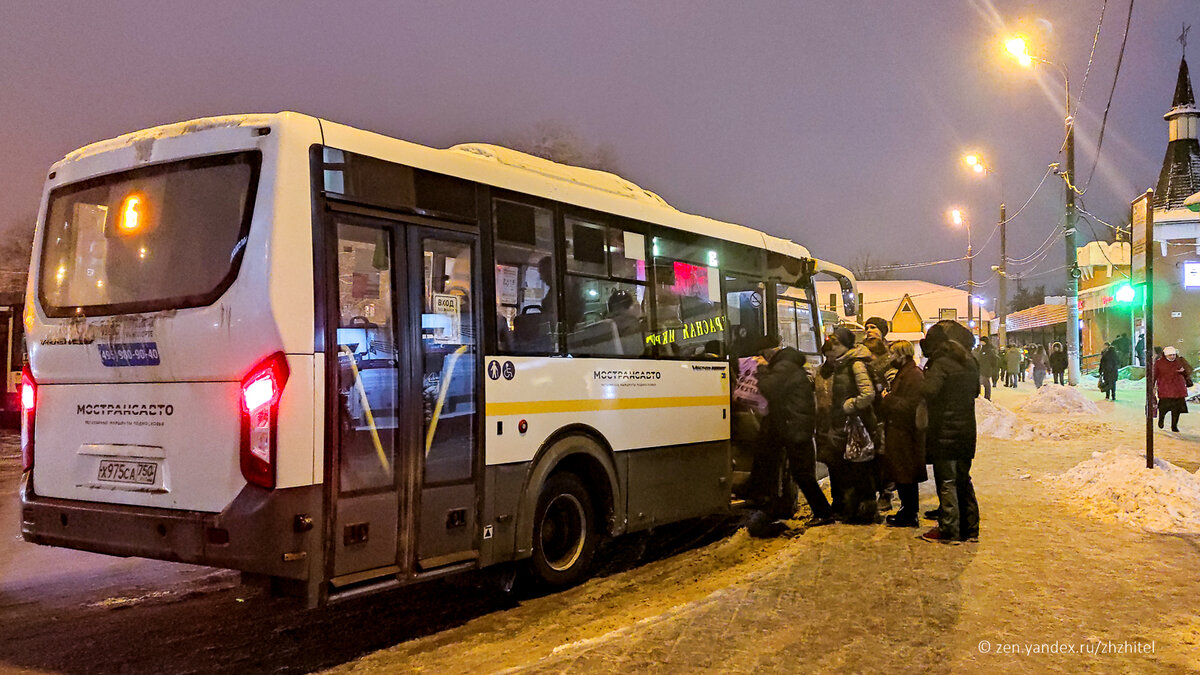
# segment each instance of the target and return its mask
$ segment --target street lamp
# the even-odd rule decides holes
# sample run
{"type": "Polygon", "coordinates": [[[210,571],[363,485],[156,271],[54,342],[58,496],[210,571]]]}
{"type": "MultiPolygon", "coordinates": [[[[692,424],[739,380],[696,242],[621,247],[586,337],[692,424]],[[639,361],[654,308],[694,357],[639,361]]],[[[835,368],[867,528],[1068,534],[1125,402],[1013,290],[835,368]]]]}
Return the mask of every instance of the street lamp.
{"type": "Polygon", "coordinates": [[[1069,83],[1069,75],[1067,67],[1030,54],[1026,40],[1020,36],[1014,36],[1005,42],[1006,49],[1022,66],[1029,67],[1036,63],[1048,65],[1058,69],[1064,80],[1066,137],[1064,146],[1066,169],[1062,176],[1065,183],[1065,210],[1064,239],[1066,251],[1067,338],[1068,380],[1073,387],[1078,384],[1080,377],[1080,351],[1078,291],[1078,280],[1081,275],[1078,265],[1075,239],[1077,216],[1075,202],[1074,132],[1069,83]]]}
{"type": "Polygon", "coordinates": [[[949,211],[949,219],[954,226],[965,226],[967,234],[967,251],[968,279],[967,286],[968,292],[967,315],[968,325],[974,328],[973,319],[974,293],[973,270],[973,252],[970,223],[964,212],[960,209],[954,208],[949,211]]]}
{"type": "MultiPolygon", "coordinates": [[[[999,296],[996,308],[998,319],[998,331],[997,338],[1000,349],[1006,346],[1007,266],[1006,243],[1006,209],[1003,199],[1003,181],[999,180],[1001,197],[999,226],[1000,232],[1000,265],[994,268],[999,278],[999,296]]],[[[999,174],[985,160],[980,154],[972,152],[963,156],[964,163],[978,176],[994,175],[999,179],[999,174]]]]}

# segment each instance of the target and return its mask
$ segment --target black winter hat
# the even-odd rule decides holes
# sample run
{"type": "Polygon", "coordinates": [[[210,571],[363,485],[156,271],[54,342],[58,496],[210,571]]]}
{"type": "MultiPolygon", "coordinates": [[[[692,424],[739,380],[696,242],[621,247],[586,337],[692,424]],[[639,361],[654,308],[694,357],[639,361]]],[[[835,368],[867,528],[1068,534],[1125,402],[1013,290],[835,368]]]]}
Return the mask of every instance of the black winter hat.
{"type": "Polygon", "coordinates": [[[854,346],[855,342],[854,334],[847,328],[842,325],[834,330],[833,337],[841,344],[848,349],[854,346]]]}
{"type": "Polygon", "coordinates": [[[865,326],[876,326],[879,330],[882,337],[886,337],[889,331],[888,324],[886,320],[880,317],[871,317],[865,321],[865,326]]]}

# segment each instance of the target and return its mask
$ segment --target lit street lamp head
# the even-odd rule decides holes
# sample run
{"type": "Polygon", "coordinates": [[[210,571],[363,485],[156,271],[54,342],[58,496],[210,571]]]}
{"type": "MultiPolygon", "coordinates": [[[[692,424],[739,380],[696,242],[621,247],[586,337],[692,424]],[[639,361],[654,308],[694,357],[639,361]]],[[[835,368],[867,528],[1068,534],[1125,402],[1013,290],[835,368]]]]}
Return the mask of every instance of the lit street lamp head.
{"type": "Polygon", "coordinates": [[[954,225],[959,226],[964,223],[964,215],[961,210],[956,208],[957,209],[952,209],[949,213],[950,220],[954,225]]]}
{"type": "Polygon", "coordinates": [[[1020,36],[1016,36],[1006,41],[1005,46],[1008,52],[1017,60],[1019,64],[1025,67],[1032,65],[1034,59],[1028,52],[1026,39],[1020,36]]]}

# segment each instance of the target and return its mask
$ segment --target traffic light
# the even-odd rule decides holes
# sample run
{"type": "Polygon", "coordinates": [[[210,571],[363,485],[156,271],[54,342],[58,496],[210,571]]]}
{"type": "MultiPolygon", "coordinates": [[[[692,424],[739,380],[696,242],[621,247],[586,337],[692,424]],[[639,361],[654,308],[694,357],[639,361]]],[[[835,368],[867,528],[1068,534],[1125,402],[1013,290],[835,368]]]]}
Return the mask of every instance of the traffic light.
{"type": "Polygon", "coordinates": [[[1134,301],[1136,297],[1136,291],[1130,284],[1126,283],[1120,286],[1116,291],[1114,295],[1115,300],[1120,303],[1130,303],[1134,301]]]}

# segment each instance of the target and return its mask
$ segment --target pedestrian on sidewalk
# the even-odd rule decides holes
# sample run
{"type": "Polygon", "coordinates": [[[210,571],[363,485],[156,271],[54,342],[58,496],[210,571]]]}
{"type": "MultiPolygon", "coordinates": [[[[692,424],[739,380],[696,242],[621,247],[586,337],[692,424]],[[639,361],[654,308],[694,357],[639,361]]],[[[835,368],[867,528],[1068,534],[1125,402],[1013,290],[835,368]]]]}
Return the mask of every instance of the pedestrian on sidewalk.
{"type": "Polygon", "coordinates": [[[887,525],[895,527],[914,527],[918,526],[919,510],[918,484],[927,479],[924,429],[919,428],[917,410],[924,405],[921,390],[924,379],[922,371],[915,363],[915,349],[912,343],[904,340],[891,344],[890,351],[892,364],[898,369],[890,390],[884,391],[881,406],[885,422],[884,442],[890,480],[894,482],[901,502],[900,511],[886,518],[887,525]]]}
{"type": "Polygon", "coordinates": [[[1193,369],[1187,361],[1180,355],[1174,346],[1168,346],[1163,349],[1162,356],[1155,361],[1154,368],[1155,385],[1158,399],[1158,428],[1163,429],[1166,414],[1171,413],[1171,431],[1179,432],[1178,424],[1180,415],[1188,412],[1186,401],[1188,390],[1193,385],[1192,378],[1193,369]]]}
{"type": "Polygon", "coordinates": [[[848,461],[845,455],[849,437],[847,427],[856,420],[860,421],[872,437],[875,447],[879,448],[882,440],[877,433],[877,420],[873,408],[875,390],[868,364],[872,358],[870,351],[861,344],[855,344],[854,334],[846,327],[839,327],[833,332],[834,341],[830,354],[834,358],[830,427],[835,449],[841,453],[843,474],[842,517],[848,522],[856,524],[873,524],[877,516],[877,504],[874,461],[848,461]]]}
{"type": "Polygon", "coordinates": [[[982,336],[979,345],[972,352],[980,372],[980,385],[983,389],[985,398],[990,401],[991,392],[994,381],[994,373],[997,368],[998,358],[988,336],[982,336]]]}
{"type": "Polygon", "coordinates": [[[843,456],[843,448],[838,446],[831,430],[831,419],[833,379],[836,362],[833,353],[838,342],[830,335],[821,346],[822,364],[813,372],[816,407],[815,435],[817,459],[826,465],[829,476],[830,497],[832,513],[837,517],[844,513],[843,497],[845,490],[845,460],[843,456]]]}
{"type": "Polygon", "coordinates": [[[1144,367],[1145,363],[1145,337],[1142,333],[1138,338],[1134,351],[1135,357],[1138,365],[1144,367]]]}
{"type": "Polygon", "coordinates": [[[1019,381],[1022,382],[1026,381],[1027,374],[1031,363],[1031,359],[1035,349],[1034,345],[1028,344],[1021,349],[1021,361],[1019,373],[1019,381]]]}
{"type": "Polygon", "coordinates": [[[1047,355],[1043,346],[1037,345],[1034,349],[1031,357],[1032,375],[1035,387],[1040,389],[1044,382],[1045,375],[1047,371],[1047,355]]]}
{"type": "Polygon", "coordinates": [[[1111,344],[1106,342],[1100,358],[1099,369],[1100,388],[1104,391],[1106,399],[1115,401],[1116,389],[1119,368],[1118,363],[1118,354],[1116,350],[1111,344]]]}
{"type": "Polygon", "coordinates": [[[1007,370],[1006,385],[1012,388],[1016,388],[1018,384],[1018,376],[1021,371],[1022,351],[1019,346],[1010,346],[1006,357],[1007,365],[1007,370]]]}
{"type": "MultiPolygon", "coordinates": [[[[876,396],[873,406],[876,419],[882,422],[883,418],[880,404],[883,393],[890,388],[898,370],[892,363],[889,346],[885,339],[888,331],[887,321],[879,317],[872,317],[866,320],[866,335],[861,343],[872,353],[872,359],[869,365],[876,396]]],[[[879,512],[886,513],[892,509],[892,497],[895,487],[890,477],[889,460],[885,452],[886,442],[883,448],[878,448],[879,452],[874,460],[876,484],[878,490],[877,507],[879,512]]]]}
{"type": "Polygon", "coordinates": [[[939,501],[938,525],[921,536],[927,540],[941,542],[977,539],[979,532],[979,510],[970,474],[976,448],[975,402],[979,392],[978,371],[970,350],[974,339],[968,329],[954,321],[942,320],[930,328],[921,344],[922,351],[930,356],[921,390],[928,407],[929,424],[926,437],[927,458],[932,462],[939,501]]]}
{"type": "Polygon", "coordinates": [[[1068,366],[1066,353],[1063,350],[1063,345],[1059,342],[1054,342],[1052,346],[1052,352],[1049,356],[1048,363],[1053,376],[1053,383],[1062,385],[1066,385],[1065,373],[1068,366]]]}
{"type": "Polygon", "coordinates": [[[814,438],[816,409],[814,384],[807,371],[805,355],[794,348],[786,347],[773,352],[767,364],[758,368],[758,388],[768,402],[767,422],[773,440],[781,445],[787,458],[791,475],[811,508],[812,516],[806,524],[810,527],[832,523],[832,513],[830,505],[818,484],[815,474],[815,455],[814,438]]]}

